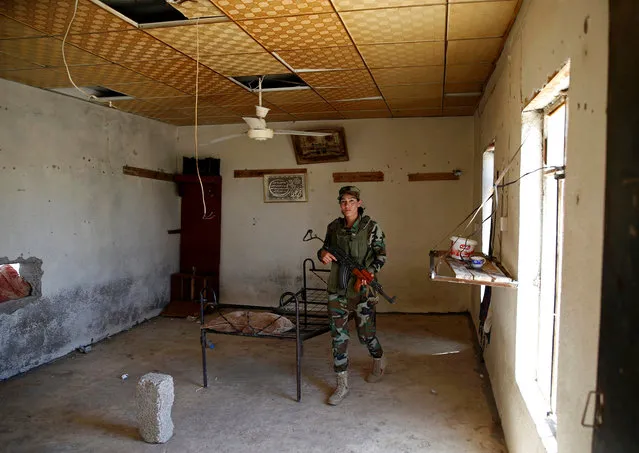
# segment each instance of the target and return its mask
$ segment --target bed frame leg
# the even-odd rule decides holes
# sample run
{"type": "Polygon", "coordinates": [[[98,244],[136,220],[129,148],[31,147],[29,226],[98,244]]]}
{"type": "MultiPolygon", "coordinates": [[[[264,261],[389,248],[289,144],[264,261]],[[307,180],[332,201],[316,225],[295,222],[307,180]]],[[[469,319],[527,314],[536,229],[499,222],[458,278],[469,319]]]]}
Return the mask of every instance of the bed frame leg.
{"type": "Polygon", "coordinates": [[[302,343],[298,335],[296,343],[296,354],[297,368],[296,372],[297,388],[297,402],[301,402],[301,366],[302,354],[303,350],[302,349],[302,343]]]}
{"type": "Polygon", "coordinates": [[[206,356],[206,332],[203,330],[201,330],[201,338],[202,356],[203,378],[203,387],[208,387],[207,373],[206,356]]]}

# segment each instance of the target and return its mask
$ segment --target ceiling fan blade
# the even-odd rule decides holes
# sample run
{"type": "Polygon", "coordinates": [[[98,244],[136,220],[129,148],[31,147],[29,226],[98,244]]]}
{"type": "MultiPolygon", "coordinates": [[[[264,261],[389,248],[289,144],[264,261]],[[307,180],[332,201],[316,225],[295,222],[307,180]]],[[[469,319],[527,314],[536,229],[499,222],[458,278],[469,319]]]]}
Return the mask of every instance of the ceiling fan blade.
{"type": "Polygon", "coordinates": [[[265,129],[266,127],[266,121],[262,118],[246,117],[242,117],[242,118],[248,125],[251,129],[265,129]]]}
{"type": "Polygon", "coordinates": [[[204,145],[205,146],[225,141],[231,139],[239,137],[244,136],[247,134],[245,133],[241,133],[237,134],[234,134],[221,137],[212,140],[204,145]]]}
{"type": "Polygon", "coordinates": [[[309,136],[322,137],[332,135],[331,133],[323,132],[304,131],[290,130],[274,130],[274,134],[277,135],[292,135],[309,136]]]}

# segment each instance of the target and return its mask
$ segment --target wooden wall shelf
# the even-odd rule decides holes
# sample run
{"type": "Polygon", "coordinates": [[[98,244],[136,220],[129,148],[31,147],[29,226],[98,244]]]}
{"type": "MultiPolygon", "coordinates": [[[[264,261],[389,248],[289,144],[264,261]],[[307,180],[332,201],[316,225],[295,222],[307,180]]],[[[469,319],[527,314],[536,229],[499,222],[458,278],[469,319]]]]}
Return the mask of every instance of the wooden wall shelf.
{"type": "Polygon", "coordinates": [[[292,169],[261,169],[247,170],[249,169],[241,170],[234,170],[234,178],[243,178],[262,177],[267,174],[290,174],[307,173],[307,168],[294,168],[292,169]]]}
{"type": "Polygon", "coordinates": [[[440,250],[430,252],[430,279],[434,281],[501,287],[516,288],[518,284],[498,261],[493,258],[492,260],[481,253],[475,255],[486,257],[486,262],[481,269],[475,269],[468,266],[465,262],[455,259],[448,255],[448,251],[440,250]]]}
{"type": "Polygon", "coordinates": [[[333,173],[333,181],[338,183],[351,182],[373,182],[384,181],[384,173],[380,171],[374,172],[341,172],[333,173]]]}

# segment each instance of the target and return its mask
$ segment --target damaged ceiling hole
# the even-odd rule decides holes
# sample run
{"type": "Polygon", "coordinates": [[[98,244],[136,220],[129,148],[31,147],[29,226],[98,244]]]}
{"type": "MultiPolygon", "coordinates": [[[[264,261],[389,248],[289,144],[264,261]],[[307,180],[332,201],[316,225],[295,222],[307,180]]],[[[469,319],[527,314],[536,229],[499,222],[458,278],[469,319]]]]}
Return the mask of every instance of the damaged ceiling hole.
{"type": "Polygon", "coordinates": [[[173,7],[164,0],[102,0],[100,1],[121,14],[139,24],[166,22],[183,21],[188,19],[180,11],[173,7]]]}
{"type": "Polygon", "coordinates": [[[303,89],[311,89],[300,77],[295,74],[290,73],[288,74],[275,74],[261,75],[243,76],[231,77],[231,79],[251,91],[256,92],[258,91],[259,79],[262,78],[261,88],[263,92],[270,91],[298,90],[303,89]]]}

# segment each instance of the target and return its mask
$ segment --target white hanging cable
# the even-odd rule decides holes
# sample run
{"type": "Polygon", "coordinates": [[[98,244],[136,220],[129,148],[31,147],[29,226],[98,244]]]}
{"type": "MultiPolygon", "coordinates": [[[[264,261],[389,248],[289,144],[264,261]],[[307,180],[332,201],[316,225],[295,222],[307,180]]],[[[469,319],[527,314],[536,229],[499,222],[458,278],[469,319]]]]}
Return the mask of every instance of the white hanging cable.
{"type": "Polygon", "coordinates": [[[196,20],[196,60],[195,101],[195,110],[194,117],[195,121],[194,130],[195,159],[196,167],[196,171],[201,190],[203,209],[203,220],[209,220],[215,217],[214,211],[207,214],[207,209],[203,184],[199,169],[198,144],[198,108],[199,86],[199,16],[196,20]]]}
{"type": "Polygon", "coordinates": [[[78,4],[79,0],[75,0],[74,11],[71,19],[66,30],[62,43],[62,54],[63,62],[65,66],[68,77],[70,81],[74,87],[88,98],[94,100],[98,100],[97,96],[88,93],[76,85],[71,76],[70,70],[66,58],[65,51],[65,47],[66,41],[72,25],[75,19],[77,12],[78,4]]]}

